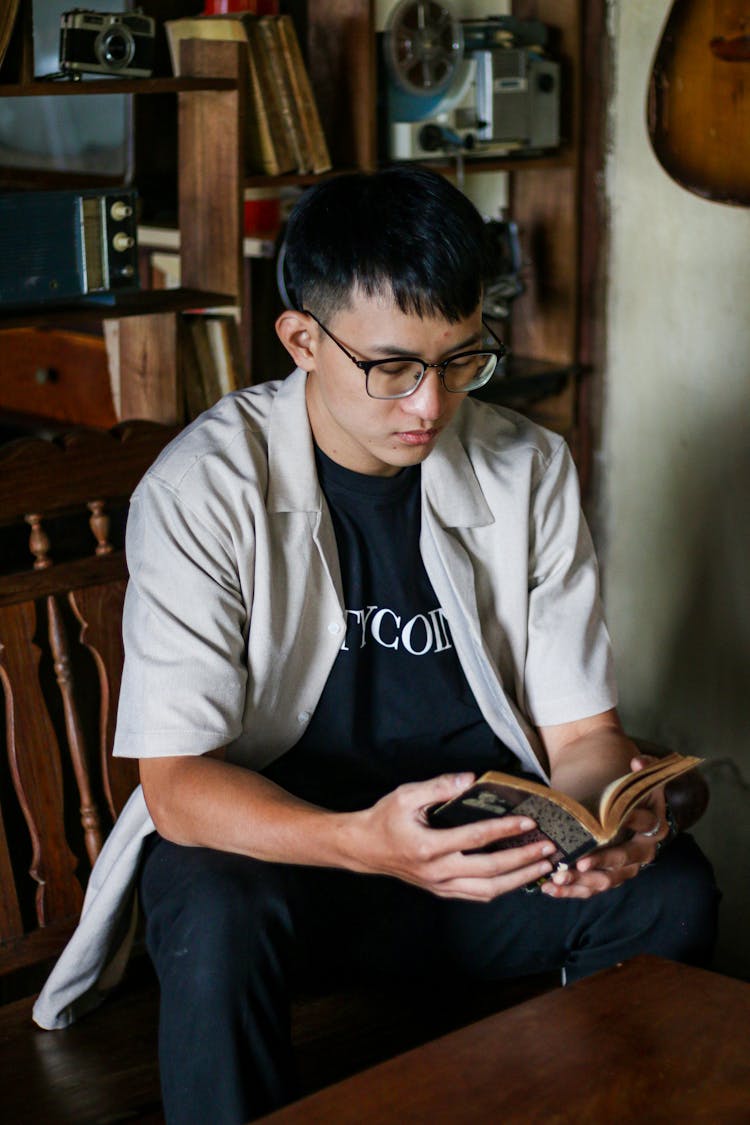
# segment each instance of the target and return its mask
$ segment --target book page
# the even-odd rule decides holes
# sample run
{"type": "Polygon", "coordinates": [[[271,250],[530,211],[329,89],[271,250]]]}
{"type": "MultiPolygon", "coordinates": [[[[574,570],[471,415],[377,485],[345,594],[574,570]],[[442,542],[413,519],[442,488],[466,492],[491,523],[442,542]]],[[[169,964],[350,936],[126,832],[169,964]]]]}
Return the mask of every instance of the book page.
{"type": "MultiPolygon", "coordinates": [[[[511,813],[530,816],[537,821],[544,834],[559,843],[557,834],[563,824],[569,825],[564,834],[568,843],[563,845],[566,852],[578,846],[578,833],[583,832],[587,840],[594,839],[601,842],[602,836],[601,827],[595,817],[573,799],[542,784],[496,771],[487,771],[463,794],[439,807],[433,815],[439,824],[457,824],[492,816],[502,816],[511,813]],[[544,822],[537,817],[537,811],[544,822]]],[[[517,846],[516,840],[511,846],[517,846]]]]}
{"type": "Polygon", "coordinates": [[[673,753],[647,766],[641,770],[633,772],[611,783],[602,794],[600,802],[600,821],[612,832],[619,826],[624,818],[653,790],[697,766],[702,759],[673,753]]]}

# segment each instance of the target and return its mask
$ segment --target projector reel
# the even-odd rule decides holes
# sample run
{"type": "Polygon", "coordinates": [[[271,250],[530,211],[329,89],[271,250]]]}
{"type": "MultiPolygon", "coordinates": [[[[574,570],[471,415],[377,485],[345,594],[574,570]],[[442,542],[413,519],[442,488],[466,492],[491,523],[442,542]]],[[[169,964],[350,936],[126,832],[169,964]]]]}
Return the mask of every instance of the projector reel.
{"type": "Polygon", "coordinates": [[[435,0],[402,0],[391,11],[385,31],[385,57],[391,80],[404,92],[419,97],[436,97],[445,92],[452,84],[463,56],[463,34],[460,22],[447,6],[435,0]]]}

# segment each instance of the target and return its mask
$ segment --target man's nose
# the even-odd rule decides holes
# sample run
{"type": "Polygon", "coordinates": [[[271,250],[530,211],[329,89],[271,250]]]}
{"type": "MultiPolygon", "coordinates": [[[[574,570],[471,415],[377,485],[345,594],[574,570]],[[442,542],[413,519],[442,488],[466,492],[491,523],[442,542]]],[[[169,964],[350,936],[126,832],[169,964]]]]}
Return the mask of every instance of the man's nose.
{"type": "Polygon", "coordinates": [[[435,365],[427,369],[423,378],[415,391],[409,396],[401,400],[404,410],[411,415],[415,415],[426,420],[436,420],[442,416],[446,407],[447,392],[441,379],[439,370],[435,365]]]}

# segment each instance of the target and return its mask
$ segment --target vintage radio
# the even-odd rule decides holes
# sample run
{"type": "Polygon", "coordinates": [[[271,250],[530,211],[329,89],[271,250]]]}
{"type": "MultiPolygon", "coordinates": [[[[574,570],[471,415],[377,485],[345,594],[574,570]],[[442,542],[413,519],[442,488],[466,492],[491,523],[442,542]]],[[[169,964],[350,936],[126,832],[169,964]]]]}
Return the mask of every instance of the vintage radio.
{"type": "Polygon", "coordinates": [[[0,305],[26,305],[52,301],[63,302],[87,297],[111,295],[138,288],[136,230],[136,195],[132,191],[112,189],[104,191],[34,191],[0,194],[0,305]]]}

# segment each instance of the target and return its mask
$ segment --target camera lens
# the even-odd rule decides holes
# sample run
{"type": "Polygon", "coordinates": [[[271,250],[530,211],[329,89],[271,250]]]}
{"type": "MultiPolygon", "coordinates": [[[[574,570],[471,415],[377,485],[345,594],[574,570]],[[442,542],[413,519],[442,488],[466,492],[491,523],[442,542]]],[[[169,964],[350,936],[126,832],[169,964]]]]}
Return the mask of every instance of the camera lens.
{"type": "Polygon", "coordinates": [[[118,26],[108,28],[97,37],[94,46],[95,53],[100,64],[114,70],[122,69],[130,63],[135,53],[135,43],[131,32],[125,27],[118,26]]]}

